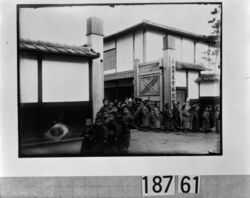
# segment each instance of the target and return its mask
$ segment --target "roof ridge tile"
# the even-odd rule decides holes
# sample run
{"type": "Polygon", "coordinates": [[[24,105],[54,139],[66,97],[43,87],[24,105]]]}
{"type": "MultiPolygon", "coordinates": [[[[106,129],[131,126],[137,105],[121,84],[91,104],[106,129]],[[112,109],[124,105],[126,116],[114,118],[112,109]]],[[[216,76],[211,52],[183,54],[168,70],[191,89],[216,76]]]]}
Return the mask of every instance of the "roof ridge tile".
{"type": "Polygon", "coordinates": [[[68,54],[84,56],[96,58],[100,56],[101,55],[91,48],[89,47],[71,45],[65,44],[61,44],[53,42],[48,41],[34,40],[20,38],[19,43],[20,49],[27,50],[31,50],[43,52],[51,52],[61,54],[68,54]],[[27,46],[28,45],[32,45],[34,48],[27,46]],[[54,50],[51,49],[53,48],[54,50]]]}

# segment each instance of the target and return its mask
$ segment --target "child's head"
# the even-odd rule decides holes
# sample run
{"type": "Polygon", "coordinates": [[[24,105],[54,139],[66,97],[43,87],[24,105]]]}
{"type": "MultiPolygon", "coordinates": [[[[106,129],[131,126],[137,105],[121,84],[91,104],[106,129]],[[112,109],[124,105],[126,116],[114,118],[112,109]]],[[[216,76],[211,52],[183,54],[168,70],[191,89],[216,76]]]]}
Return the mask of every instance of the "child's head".
{"type": "Polygon", "coordinates": [[[121,103],[121,107],[122,109],[125,105],[126,106],[128,105],[124,102],[121,103]]]}
{"type": "Polygon", "coordinates": [[[102,119],[97,117],[95,120],[95,125],[100,126],[102,125],[102,119]]]}
{"type": "Polygon", "coordinates": [[[147,99],[143,101],[143,103],[146,107],[149,103],[149,100],[147,99]]]}
{"type": "Polygon", "coordinates": [[[108,105],[111,110],[114,105],[113,101],[110,101],[108,105]]]}
{"type": "Polygon", "coordinates": [[[92,120],[89,118],[88,117],[85,121],[85,126],[91,126],[92,124],[92,120]]]}
{"type": "Polygon", "coordinates": [[[102,118],[102,113],[101,112],[97,112],[96,117],[101,118],[102,118]]]}
{"type": "Polygon", "coordinates": [[[115,120],[115,116],[114,113],[110,113],[108,116],[108,120],[112,122],[113,121],[115,120]]]}
{"type": "Polygon", "coordinates": [[[113,106],[111,110],[112,112],[117,113],[118,112],[118,108],[115,106],[113,106]]]}
{"type": "Polygon", "coordinates": [[[103,104],[104,106],[108,106],[109,102],[110,101],[106,98],[103,99],[103,104]]]}
{"type": "Polygon", "coordinates": [[[124,101],[125,101],[126,105],[127,103],[128,105],[129,99],[127,96],[124,101]]]}
{"type": "Polygon", "coordinates": [[[126,106],[124,106],[123,109],[123,113],[129,113],[128,107],[126,106]]]}
{"type": "Polygon", "coordinates": [[[103,113],[103,118],[106,118],[104,119],[108,118],[109,114],[109,113],[106,109],[103,113]]]}
{"type": "Polygon", "coordinates": [[[197,112],[199,110],[199,106],[197,105],[195,105],[194,108],[197,112]]]}

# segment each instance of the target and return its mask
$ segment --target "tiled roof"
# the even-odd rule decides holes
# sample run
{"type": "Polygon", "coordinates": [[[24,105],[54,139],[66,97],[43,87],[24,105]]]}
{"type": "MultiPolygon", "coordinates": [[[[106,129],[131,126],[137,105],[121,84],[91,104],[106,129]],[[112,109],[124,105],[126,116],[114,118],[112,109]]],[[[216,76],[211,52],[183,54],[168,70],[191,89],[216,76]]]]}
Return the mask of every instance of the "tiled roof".
{"type": "Polygon", "coordinates": [[[129,78],[133,78],[134,76],[134,70],[129,70],[131,71],[120,72],[109,74],[105,74],[104,76],[104,80],[106,81],[115,80],[129,78]]]}
{"type": "Polygon", "coordinates": [[[30,40],[20,39],[19,44],[20,50],[33,51],[37,52],[55,54],[68,55],[72,55],[84,57],[93,58],[98,58],[100,55],[92,49],[88,47],[78,46],[74,46],[64,45],[56,43],[46,42],[42,41],[38,41],[30,40]]]}
{"type": "Polygon", "coordinates": [[[213,40],[208,36],[194,33],[175,28],[160,24],[147,20],[143,20],[142,22],[127,28],[115,33],[104,37],[104,41],[108,41],[116,38],[133,32],[139,29],[151,29],[156,30],[162,32],[167,32],[176,35],[194,39],[199,40],[197,41],[212,42],[213,44],[213,40]]]}

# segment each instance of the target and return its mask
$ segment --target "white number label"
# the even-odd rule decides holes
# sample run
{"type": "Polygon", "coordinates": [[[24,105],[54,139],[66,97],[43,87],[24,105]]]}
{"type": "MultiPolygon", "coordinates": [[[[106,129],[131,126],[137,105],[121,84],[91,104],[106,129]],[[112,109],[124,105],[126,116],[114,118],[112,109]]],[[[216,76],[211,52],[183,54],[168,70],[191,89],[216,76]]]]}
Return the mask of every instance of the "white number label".
{"type": "Polygon", "coordinates": [[[178,176],[178,193],[193,193],[198,194],[200,190],[200,177],[198,176],[178,176]]]}
{"type": "Polygon", "coordinates": [[[166,176],[143,176],[142,179],[142,186],[143,196],[162,195],[174,195],[175,193],[175,177],[170,175],[166,176]]]}

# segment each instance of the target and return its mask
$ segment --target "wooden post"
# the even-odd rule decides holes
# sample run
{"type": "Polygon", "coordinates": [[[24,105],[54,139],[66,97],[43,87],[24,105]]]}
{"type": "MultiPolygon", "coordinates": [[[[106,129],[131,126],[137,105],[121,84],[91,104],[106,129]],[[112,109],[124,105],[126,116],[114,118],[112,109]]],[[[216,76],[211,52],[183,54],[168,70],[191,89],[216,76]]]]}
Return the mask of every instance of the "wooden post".
{"type": "Polygon", "coordinates": [[[100,53],[100,57],[96,59],[93,60],[92,67],[92,99],[93,119],[95,119],[97,113],[102,105],[102,101],[104,97],[104,82],[103,61],[103,23],[101,19],[96,17],[91,17],[87,19],[87,42],[89,47],[93,48],[96,52],[100,53]]]}
{"type": "Polygon", "coordinates": [[[164,70],[163,63],[163,59],[161,59],[163,58],[159,59],[159,63],[160,77],[160,110],[163,111],[164,109],[164,82],[163,84],[164,80],[164,70]]]}
{"type": "Polygon", "coordinates": [[[172,86],[171,85],[171,69],[173,58],[173,54],[175,47],[175,43],[174,38],[169,36],[165,36],[163,39],[163,68],[162,70],[163,74],[161,75],[165,76],[163,78],[163,84],[164,89],[163,91],[164,97],[163,106],[165,103],[169,103],[169,106],[172,107],[171,90],[172,86]]]}
{"type": "Polygon", "coordinates": [[[164,88],[163,92],[164,96],[164,100],[163,102],[164,104],[169,103],[170,106],[171,104],[171,84],[170,67],[171,63],[170,65],[169,49],[164,49],[163,52],[163,77],[164,75],[163,82],[163,86],[164,88]]]}
{"type": "Polygon", "coordinates": [[[138,89],[138,69],[139,59],[135,59],[134,62],[134,98],[138,97],[139,96],[138,89]]]}

